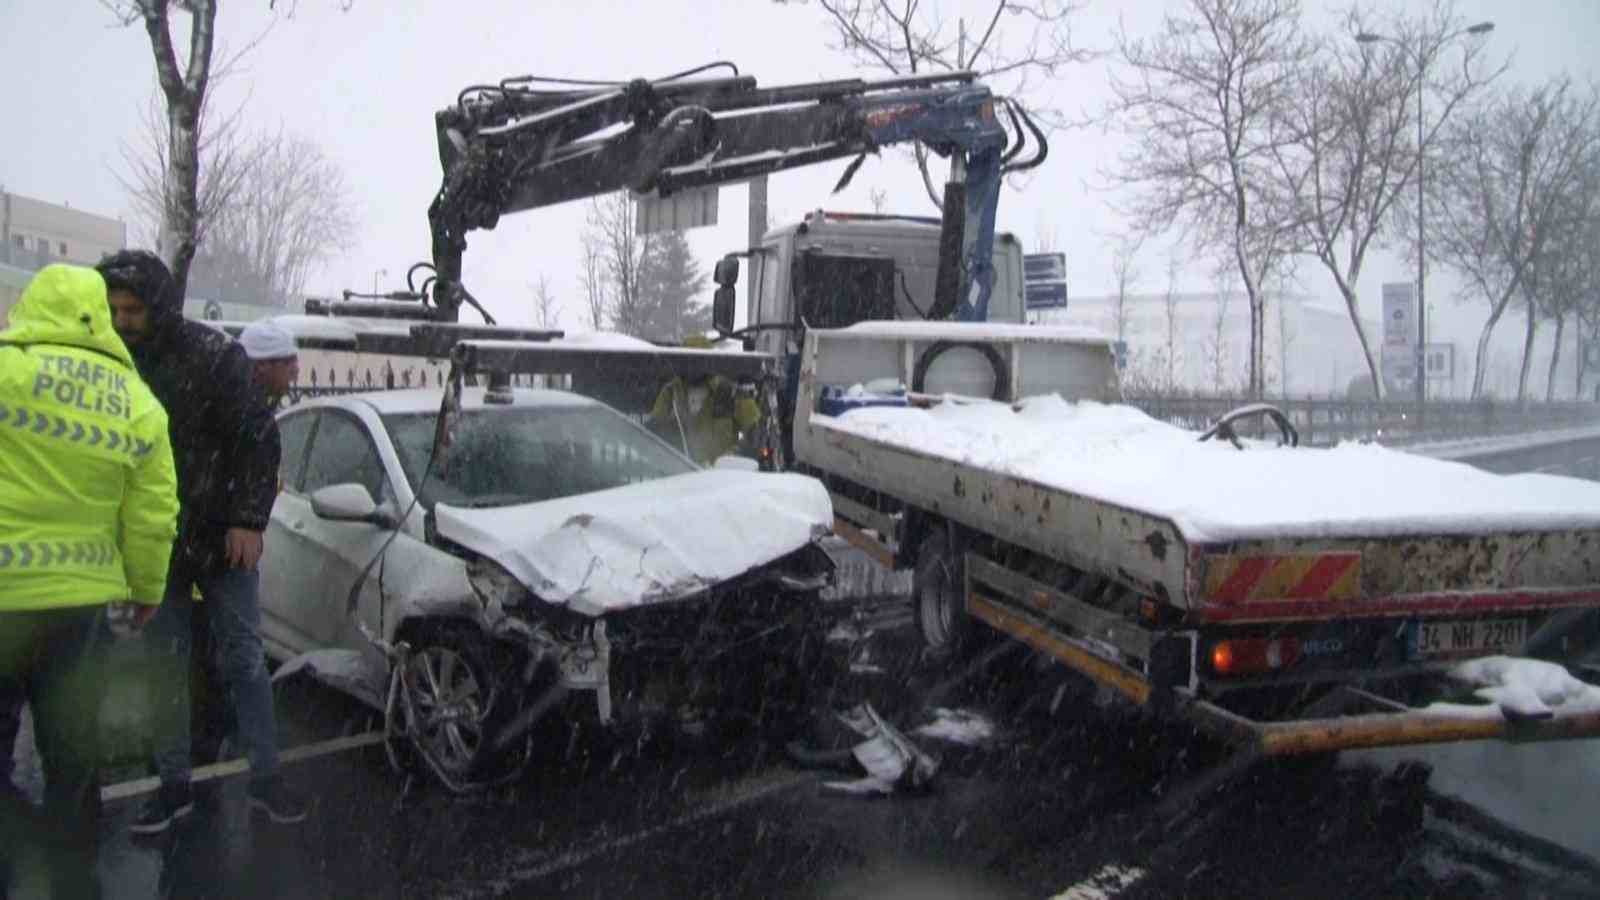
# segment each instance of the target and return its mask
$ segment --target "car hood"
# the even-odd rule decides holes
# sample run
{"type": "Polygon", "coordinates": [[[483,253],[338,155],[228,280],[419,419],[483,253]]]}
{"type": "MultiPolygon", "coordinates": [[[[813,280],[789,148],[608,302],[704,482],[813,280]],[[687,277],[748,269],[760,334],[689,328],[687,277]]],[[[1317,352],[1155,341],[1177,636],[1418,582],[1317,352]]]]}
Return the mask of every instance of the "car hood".
{"type": "Polygon", "coordinates": [[[833,514],[827,491],[816,480],[799,475],[709,470],[562,499],[480,510],[437,504],[434,515],[438,535],[497,562],[541,599],[590,615],[692,596],[792,553],[832,530],[833,514]]]}

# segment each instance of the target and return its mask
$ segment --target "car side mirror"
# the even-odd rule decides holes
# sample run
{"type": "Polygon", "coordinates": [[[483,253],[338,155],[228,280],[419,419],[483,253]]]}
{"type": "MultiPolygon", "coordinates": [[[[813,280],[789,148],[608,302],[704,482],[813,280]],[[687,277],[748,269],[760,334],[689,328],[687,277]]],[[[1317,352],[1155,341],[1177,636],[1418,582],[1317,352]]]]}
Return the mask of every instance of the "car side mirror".
{"type": "Polygon", "coordinates": [[[380,510],[365,486],[353,482],[326,486],[315,491],[309,496],[313,513],[320,518],[332,521],[363,522],[384,527],[392,527],[394,519],[385,512],[380,510]]]}
{"type": "Polygon", "coordinates": [[[737,284],[739,273],[739,259],[730,253],[721,258],[715,265],[713,275],[713,282],[720,287],[732,287],[737,284]]]}
{"type": "Polygon", "coordinates": [[[720,334],[727,335],[734,331],[736,308],[735,292],[732,287],[719,287],[714,291],[712,307],[712,320],[714,329],[720,334]]]}

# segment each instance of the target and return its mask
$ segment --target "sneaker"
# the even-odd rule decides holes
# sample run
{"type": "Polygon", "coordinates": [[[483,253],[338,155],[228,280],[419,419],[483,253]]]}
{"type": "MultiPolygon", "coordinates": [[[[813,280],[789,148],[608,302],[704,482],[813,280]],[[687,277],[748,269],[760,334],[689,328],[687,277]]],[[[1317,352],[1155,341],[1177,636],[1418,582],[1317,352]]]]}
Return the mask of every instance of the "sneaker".
{"type": "Polygon", "coordinates": [[[188,784],[180,786],[164,786],[145,803],[136,819],[127,827],[133,834],[158,834],[166,831],[176,821],[189,815],[194,809],[193,794],[188,784]]]}
{"type": "Polygon", "coordinates": [[[275,824],[294,824],[304,821],[308,813],[307,804],[282,782],[280,778],[275,776],[261,779],[252,779],[246,795],[249,809],[263,811],[275,824]]]}

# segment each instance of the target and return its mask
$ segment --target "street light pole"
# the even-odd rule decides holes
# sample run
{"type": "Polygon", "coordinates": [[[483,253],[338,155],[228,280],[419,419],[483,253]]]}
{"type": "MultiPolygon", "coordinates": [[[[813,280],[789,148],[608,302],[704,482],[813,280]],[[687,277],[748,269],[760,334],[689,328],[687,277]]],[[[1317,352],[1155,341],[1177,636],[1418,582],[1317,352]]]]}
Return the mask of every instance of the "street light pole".
{"type": "Polygon", "coordinates": [[[1425,75],[1419,50],[1418,60],[1417,108],[1418,148],[1417,179],[1417,314],[1418,318],[1416,372],[1416,396],[1420,411],[1426,404],[1426,336],[1427,320],[1425,300],[1425,154],[1424,150],[1425,136],[1423,109],[1425,75]]]}
{"type": "Polygon", "coordinates": [[[373,275],[373,283],[372,294],[377,295],[379,291],[379,280],[380,276],[387,276],[389,271],[385,268],[376,269],[373,275]]]}
{"type": "MultiPolygon", "coordinates": [[[[1425,147],[1424,94],[1427,68],[1420,36],[1418,46],[1415,50],[1401,41],[1374,33],[1362,32],[1355,36],[1356,42],[1366,44],[1384,41],[1392,43],[1413,57],[1417,72],[1417,114],[1418,154],[1416,178],[1417,182],[1417,331],[1415,354],[1416,397],[1419,407],[1419,415],[1426,402],[1426,333],[1428,316],[1425,295],[1426,256],[1425,207],[1425,147]]],[[[1494,22],[1484,21],[1445,36],[1439,43],[1440,49],[1446,43],[1464,35],[1480,36],[1494,30],[1494,22]]]]}

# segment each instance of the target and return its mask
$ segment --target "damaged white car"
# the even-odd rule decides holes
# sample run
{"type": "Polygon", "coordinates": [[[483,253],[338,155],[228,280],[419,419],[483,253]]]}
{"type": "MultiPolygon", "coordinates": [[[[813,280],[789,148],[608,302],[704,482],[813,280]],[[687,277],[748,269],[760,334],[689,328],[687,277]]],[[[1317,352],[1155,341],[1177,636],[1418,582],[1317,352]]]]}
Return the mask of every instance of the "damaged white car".
{"type": "Polygon", "coordinates": [[[611,407],[575,394],[522,388],[486,397],[483,388],[465,390],[444,439],[436,442],[441,390],[386,391],[307,401],[279,415],[284,464],[262,564],[263,632],[270,656],[316,674],[386,713],[390,732],[449,786],[458,790],[520,770],[529,757],[531,726],[548,710],[558,710],[604,722],[635,715],[713,716],[757,707],[778,690],[801,691],[823,646],[820,595],[832,576],[832,562],[818,543],[834,521],[829,498],[820,483],[802,476],[720,468],[703,469],[611,407]]]}

